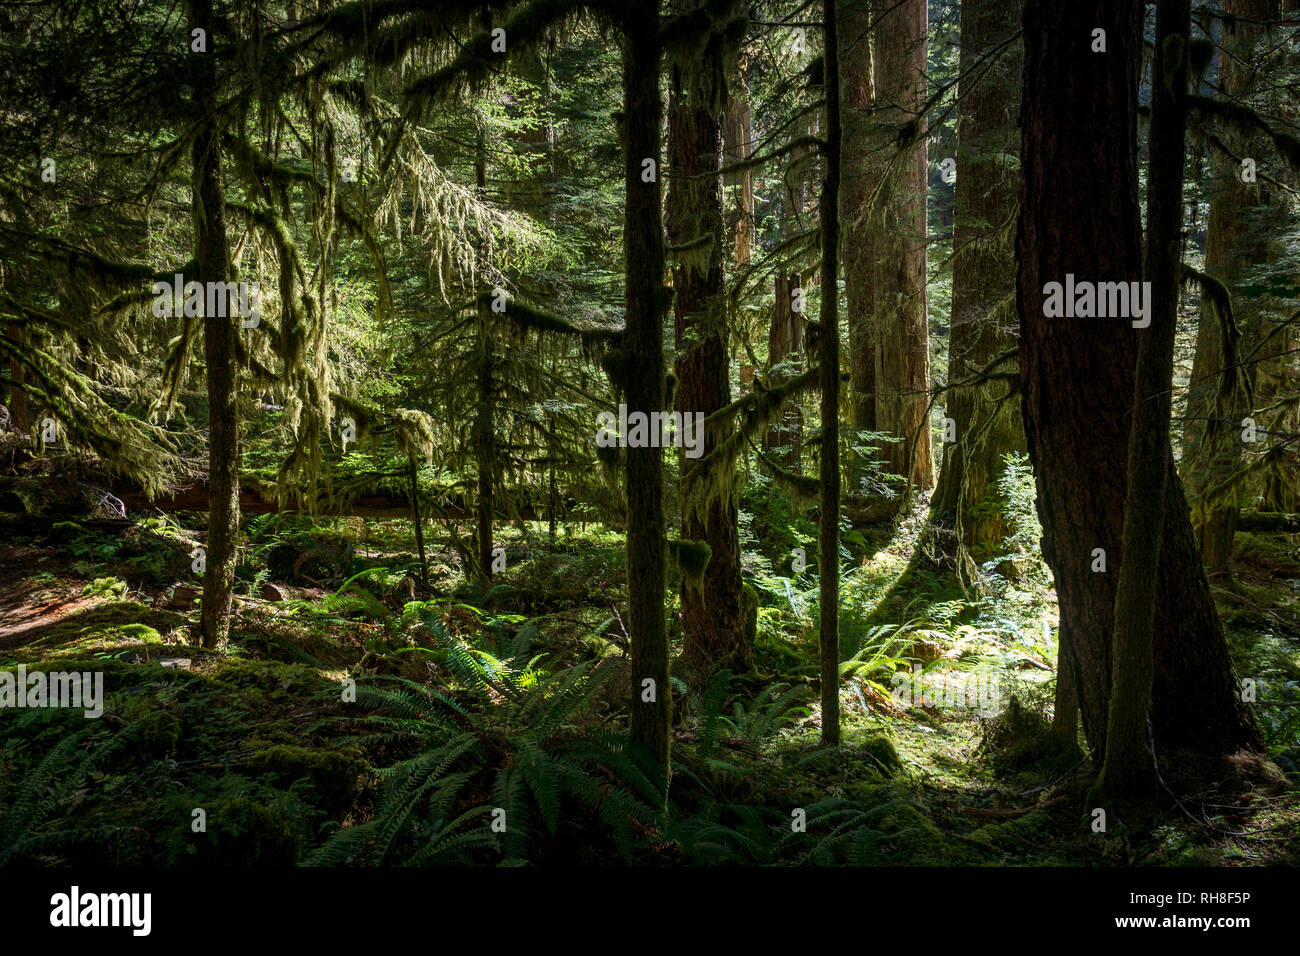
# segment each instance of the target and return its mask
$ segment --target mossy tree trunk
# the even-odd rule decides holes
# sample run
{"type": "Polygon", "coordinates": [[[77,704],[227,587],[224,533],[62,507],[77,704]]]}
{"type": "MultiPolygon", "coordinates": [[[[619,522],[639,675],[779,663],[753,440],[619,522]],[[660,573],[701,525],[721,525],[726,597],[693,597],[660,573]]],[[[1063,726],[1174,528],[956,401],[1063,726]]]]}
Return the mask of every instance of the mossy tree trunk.
{"type": "MultiPolygon", "coordinates": [[[[769,331],[768,360],[771,365],[799,360],[803,349],[803,316],[792,308],[794,292],[801,288],[801,276],[796,272],[788,275],[778,273],[775,279],[775,296],[773,317],[769,331]]],[[[797,468],[801,460],[801,447],[803,439],[803,415],[801,407],[792,401],[782,411],[778,420],[764,432],[762,444],[767,453],[779,448],[789,449],[779,457],[787,467],[797,468]]],[[[786,372],[774,372],[770,377],[769,385],[783,385],[792,375],[786,372]]]]}
{"type": "MultiPolygon", "coordinates": [[[[472,435],[476,472],[476,534],[478,572],[484,582],[490,582],[493,574],[493,482],[495,463],[494,391],[493,382],[492,316],[490,304],[481,297],[478,302],[476,368],[477,400],[472,435]]],[[[481,120],[478,125],[475,156],[476,189],[481,200],[486,200],[486,146],[483,125],[481,120]]],[[[484,248],[480,245],[480,256],[484,248]]]]}
{"type": "MultiPolygon", "coordinates": [[[[724,186],[732,188],[735,195],[735,203],[731,215],[730,232],[734,239],[734,263],[738,269],[749,265],[754,231],[754,197],[752,168],[728,174],[724,179],[724,186]]],[[[753,117],[749,90],[741,70],[736,88],[729,97],[723,130],[725,163],[736,163],[750,158],[753,150],[753,117]]]]}
{"type": "Polygon", "coordinates": [[[877,339],[875,353],[876,428],[899,439],[880,449],[888,472],[906,477],[915,489],[929,489],[933,484],[932,438],[927,415],[930,374],[927,305],[927,175],[926,118],[921,111],[926,97],[928,14],[926,0],[902,0],[877,13],[874,59],[875,121],[894,138],[903,135],[910,143],[891,173],[884,204],[878,208],[884,216],[878,244],[873,249],[877,339]]]}
{"type": "MultiPolygon", "coordinates": [[[[10,357],[10,374],[9,407],[11,415],[11,426],[16,433],[27,434],[30,427],[30,420],[26,392],[22,385],[23,381],[23,369],[17,357],[10,357]]],[[[10,323],[8,327],[8,336],[16,342],[22,342],[24,338],[22,326],[16,323],[10,323]]]]}
{"type": "MultiPolygon", "coordinates": [[[[671,67],[667,150],[670,181],[667,198],[667,240],[672,247],[688,250],[677,253],[673,268],[676,393],[673,406],[686,418],[700,411],[707,417],[730,402],[730,356],[728,351],[723,263],[726,244],[721,183],[722,132],[720,118],[726,96],[720,35],[715,32],[707,42],[702,59],[671,67]]],[[[741,600],[740,552],[733,462],[722,462],[707,483],[704,493],[682,499],[682,539],[708,542],[711,554],[698,587],[688,581],[682,592],[681,610],[684,633],[682,664],[699,680],[722,668],[745,672],[752,667],[752,651],[745,639],[741,600]]],[[[677,5],[674,13],[688,13],[704,5],[691,0],[677,5]]],[[[703,454],[707,456],[724,435],[707,435],[703,454]]],[[[687,482],[693,460],[682,457],[682,481],[687,482]]]]}
{"type": "Polygon", "coordinates": [[[820,365],[821,407],[819,551],[819,634],[821,701],[821,744],[836,747],[840,741],[839,680],[840,649],[839,644],[839,529],[841,494],[841,481],[839,447],[840,349],[838,269],[841,127],[836,4],[828,1],[824,5],[826,129],[823,161],[825,171],[819,203],[821,234],[821,300],[818,348],[820,365]]]}
{"type": "Polygon", "coordinates": [[[1153,638],[1167,479],[1173,460],[1169,434],[1182,253],[1185,111],[1190,33],[1190,0],[1160,0],[1157,7],[1156,39],[1152,78],[1152,103],[1148,151],[1147,222],[1143,278],[1151,283],[1150,324],[1138,337],[1132,422],[1129,436],[1121,561],[1117,574],[1111,682],[1104,760],[1097,790],[1106,797],[1137,801],[1149,799],[1157,792],[1158,782],[1149,726],[1154,665],[1153,638]]]}
{"type": "MultiPolygon", "coordinates": [[[[952,422],[955,441],[943,445],[943,464],[931,503],[931,520],[950,521],[959,534],[950,539],[982,558],[996,550],[1007,532],[995,494],[1005,454],[1024,448],[1024,433],[1013,383],[996,379],[959,384],[978,375],[1000,356],[1016,349],[1013,311],[998,315],[994,309],[1014,293],[1015,252],[1004,231],[1015,212],[1019,179],[1015,158],[1019,145],[1016,98],[1020,87],[1023,51],[1018,41],[996,54],[1016,28],[1024,0],[964,0],[961,9],[960,96],[957,146],[952,309],[945,413],[952,422]]],[[[992,373],[1015,372],[1014,356],[992,373]]]]}
{"type": "MultiPolygon", "coordinates": [[[[837,7],[839,19],[837,27],[842,94],[843,176],[839,198],[843,237],[842,250],[850,374],[848,421],[857,430],[876,430],[876,325],[878,317],[873,269],[884,221],[877,204],[868,206],[872,191],[885,173],[883,158],[874,130],[872,109],[875,105],[871,27],[872,5],[868,0],[841,0],[837,7]]],[[[848,464],[849,495],[856,494],[866,464],[851,453],[848,464]]]]}
{"type": "MultiPolygon", "coordinates": [[[[209,510],[200,627],[202,646],[216,650],[225,646],[229,634],[239,528],[239,426],[237,406],[237,308],[227,295],[225,316],[205,314],[203,321],[207,389],[209,409],[209,510]]],[[[230,262],[225,220],[221,147],[222,124],[218,108],[215,39],[211,0],[190,0],[190,22],[207,31],[209,52],[188,54],[200,58],[195,71],[194,101],[199,124],[192,146],[192,209],[198,282],[227,282],[230,262]]]]}
{"type": "MultiPolygon", "coordinates": [[[[1116,576],[1119,572],[1138,333],[1128,317],[1080,319],[1043,317],[1044,285],[1073,273],[1079,281],[1133,281],[1141,278],[1142,258],[1137,187],[1136,128],[1143,5],[1138,0],[1060,4],[1052,0],[1027,0],[1025,11],[1025,69],[1022,106],[1022,184],[1017,246],[1017,304],[1020,317],[1022,404],[1028,447],[1035,471],[1044,556],[1053,573],[1060,609],[1061,660],[1071,668],[1071,683],[1058,686],[1058,712],[1070,704],[1059,695],[1073,688],[1090,749],[1098,760],[1104,752],[1111,688],[1116,576]],[[1091,52],[1093,30],[1106,30],[1107,53],[1091,52]],[[1105,571],[1099,569],[1097,548],[1105,551],[1105,571]]],[[[1152,721],[1157,752],[1197,751],[1196,767],[1213,773],[1224,758],[1243,750],[1259,753],[1259,734],[1238,695],[1223,633],[1200,560],[1180,484],[1168,460],[1153,639],[1152,721]]]]}
{"type": "MultiPolygon", "coordinates": [[[[629,413],[661,411],[666,403],[662,316],[668,301],[663,283],[665,254],[662,226],[660,181],[662,102],[660,89],[659,0],[648,0],[628,7],[624,19],[622,140],[625,152],[625,182],[624,257],[626,272],[626,311],[624,345],[629,354],[626,399],[629,413]]],[[[662,448],[652,446],[628,448],[626,469],[628,510],[626,541],[632,676],[631,737],[656,760],[665,788],[669,777],[672,706],[665,613],[665,531],[662,448]]]]}
{"type": "Polygon", "coordinates": [[[423,531],[423,521],[419,501],[418,464],[414,455],[409,457],[409,482],[413,525],[420,564],[420,583],[427,585],[428,579],[428,566],[423,531]]]}

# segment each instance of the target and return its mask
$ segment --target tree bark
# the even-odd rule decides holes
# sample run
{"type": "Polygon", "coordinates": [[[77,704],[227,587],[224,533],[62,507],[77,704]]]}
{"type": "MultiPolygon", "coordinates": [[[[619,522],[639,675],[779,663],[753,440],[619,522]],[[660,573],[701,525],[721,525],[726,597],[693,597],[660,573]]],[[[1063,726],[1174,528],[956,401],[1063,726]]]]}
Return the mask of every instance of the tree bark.
{"type": "MultiPolygon", "coordinates": [[[[843,176],[840,192],[840,214],[843,232],[843,264],[849,348],[850,383],[848,417],[855,430],[876,430],[876,361],[875,342],[877,315],[873,277],[876,250],[883,221],[877,205],[869,203],[872,190],[886,172],[873,134],[872,111],[875,104],[871,28],[871,3],[867,0],[840,0],[838,5],[839,23],[837,27],[842,94],[843,176]]],[[[851,454],[849,464],[850,494],[855,494],[865,464],[851,454]]]]}
{"type": "Polygon", "coordinates": [[[881,454],[889,472],[905,477],[914,488],[927,489],[933,485],[932,437],[927,416],[930,369],[928,340],[926,219],[927,179],[926,118],[921,109],[926,97],[927,0],[902,0],[878,15],[874,64],[876,100],[875,121],[893,137],[904,137],[909,143],[897,162],[887,187],[884,224],[876,250],[874,274],[877,338],[875,359],[876,428],[899,439],[882,447],[881,454]]]}
{"type": "MultiPolygon", "coordinates": [[[[203,324],[209,415],[209,512],[200,627],[202,646],[213,649],[224,648],[229,633],[239,530],[239,427],[237,407],[237,311],[228,296],[224,316],[205,314],[203,324]]],[[[227,282],[229,258],[222,179],[221,130],[215,62],[215,39],[211,0],[190,0],[191,22],[207,31],[208,52],[188,54],[201,58],[195,73],[195,102],[199,125],[192,146],[192,201],[197,279],[200,283],[227,282]]]]}
{"type": "MultiPolygon", "coordinates": [[[[1060,3],[1028,0],[1024,18],[1026,54],[1022,109],[1022,185],[1017,244],[1017,306],[1020,318],[1022,403],[1029,453],[1034,464],[1044,556],[1053,572],[1060,608],[1061,657],[1071,676],[1089,746],[1098,760],[1104,752],[1111,685],[1116,563],[1120,557],[1137,338],[1129,317],[1078,319],[1044,317],[1044,285],[1074,275],[1081,281],[1132,281],[1142,278],[1136,157],[1136,115],[1143,7],[1139,0],[1060,3]],[[1105,29],[1107,52],[1091,52],[1094,29],[1105,29]],[[1108,562],[1104,572],[1093,572],[1099,548],[1108,562]]],[[[1259,751],[1258,732],[1238,696],[1224,637],[1198,555],[1181,487],[1169,463],[1156,596],[1152,720],[1158,753],[1196,749],[1203,771],[1240,750],[1259,751]]]]}
{"type": "Polygon", "coordinates": [[[409,461],[409,477],[412,519],[420,564],[420,582],[427,585],[428,575],[428,567],[423,532],[423,522],[419,502],[418,467],[413,455],[409,461]]]}
{"type": "MultiPolygon", "coordinates": [[[[1294,322],[1287,322],[1292,310],[1288,309],[1283,317],[1276,314],[1276,304],[1261,324],[1260,337],[1267,340],[1258,364],[1259,381],[1255,391],[1260,408],[1274,410],[1266,414],[1263,425],[1271,434],[1274,448],[1291,435],[1300,434],[1300,406],[1284,401],[1300,392],[1300,332],[1294,322]]],[[[1260,504],[1265,511],[1300,511],[1300,461],[1293,446],[1289,454],[1276,455],[1265,472],[1260,504]]],[[[1264,261],[1277,256],[1277,240],[1294,228],[1288,204],[1272,190],[1276,188],[1269,184],[1269,207],[1262,238],[1267,246],[1264,261]]],[[[1273,83],[1274,113],[1294,130],[1300,106],[1295,100],[1293,85],[1273,83]]],[[[1293,35],[1283,62],[1293,77],[1300,68],[1300,48],[1293,35]]],[[[1297,184],[1297,173],[1288,166],[1281,164],[1276,177],[1294,190],[1297,184]]],[[[1295,13],[1300,12],[1300,0],[1283,0],[1283,10],[1289,22],[1295,23],[1295,13]]]]}
{"type": "Polygon", "coordinates": [[[840,743],[839,678],[839,530],[841,485],[839,446],[840,335],[838,311],[839,186],[840,178],[841,132],[836,4],[828,1],[823,6],[826,108],[825,171],[819,206],[821,233],[821,284],[819,344],[821,410],[819,550],[819,632],[821,701],[822,709],[821,744],[834,747],[840,743]]]}
{"type": "MultiPolygon", "coordinates": [[[[629,354],[626,396],[629,413],[661,411],[665,403],[665,366],[662,338],[662,315],[667,303],[663,284],[665,252],[662,227],[660,182],[662,101],[660,91],[659,2],[649,0],[628,7],[623,65],[623,143],[625,151],[625,184],[624,259],[626,266],[626,312],[624,342],[629,354]],[[655,173],[650,182],[643,179],[643,160],[652,160],[655,173]]],[[[670,770],[670,737],[672,710],[668,647],[664,615],[665,565],[665,523],[662,493],[663,467],[661,447],[627,448],[627,568],[632,674],[631,735],[634,743],[648,751],[660,769],[665,792],[670,770]]]]}
{"type": "MultiPolygon", "coordinates": [[[[792,308],[793,295],[801,286],[801,276],[795,271],[788,275],[778,274],[775,279],[774,313],[769,332],[768,359],[772,367],[787,361],[799,361],[803,348],[803,316],[792,308]]],[[[781,446],[789,449],[780,458],[786,467],[797,468],[801,459],[803,413],[798,403],[791,402],[782,410],[779,420],[765,431],[763,438],[763,448],[768,453],[781,446]]],[[[781,385],[791,377],[791,373],[775,372],[770,375],[770,385],[781,385]]]]}
{"type": "MultiPolygon", "coordinates": [[[[11,426],[16,433],[25,434],[29,433],[30,423],[26,391],[22,386],[23,380],[23,367],[16,357],[10,357],[10,373],[11,383],[9,395],[9,406],[11,414],[11,426]]],[[[12,322],[8,327],[8,336],[17,342],[22,342],[24,338],[23,326],[12,322]]]]}
{"type": "Polygon", "coordinates": [[[1154,664],[1153,636],[1167,477],[1173,457],[1169,437],[1174,357],[1182,257],[1183,183],[1188,46],[1190,39],[1190,0],[1159,0],[1157,15],[1148,155],[1147,224],[1143,279],[1151,283],[1150,324],[1138,340],[1133,416],[1129,439],[1121,560],[1117,578],[1110,696],[1104,760],[1097,792],[1112,798],[1144,800],[1156,793],[1158,783],[1149,727],[1154,664]]]}
{"type": "MultiPolygon", "coordinates": [[[[492,366],[492,313],[489,303],[480,298],[478,305],[478,346],[476,356],[477,403],[472,435],[476,470],[476,534],[478,570],[483,582],[490,582],[493,574],[493,494],[495,459],[494,392],[492,366]]],[[[486,147],[484,131],[480,122],[477,134],[475,158],[476,187],[480,200],[486,200],[486,147]]],[[[480,246],[479,255],[485,254],[480,246]]]]}
{"type": "MultiPolygon", "coordinates": [[[[726,238],[721,187],[722,132],[719,117],[726,95],[719,34],[713,33],[700,60],[671,66],[667,153],[671,176],[667,199],[666,237],[672,247],[688,246],[693,251],[680,254],[673,265],[676,394],[674,408],[686,417],[701,411],[706,418],[730,402],[730,358],[726,336],[726,311],[723,263],[726,238]]],[[[726,462],[706,484],[708,497],[682,495],[682,538],[708,542],[711,554],[698,588],[688,582],[682,590],[681,610],[684,633],[682,664],[699,681],[718,670],[748,671],[752,666],[752,650],[746,641],[741,601],[740,549],[733,462],[726,462]]],[[[706,435],[703,453],[706,457],[726,435],[706,435]]],[[[682,484],[686,485],[694,461],[682,458],[682,484]]],[[[691,2],[678,11],[685,13],[702,5],[691,2]]]]}
{"type": "MultiPolygon", "coordinates": [[[[736,91],[729,97],[724,128],[724,156],[727,163],[739,162],[751,158],[753,147],[753,119],[749,88],[741,70],[736,91]]],[[[724,185],[735,188],[736,202],[732,216],[731,233],[734,237],[734,263],[738,269],[749,265],[754,231],[754,198],[752,169],[730,173],[724,180],[724,185]]]]}
{"type": "MultiPolygon", "coordinates": [[[[995,552],[1007,533],[1001,510],[993,504],[1005,454],[1025,449],[1019,402],[1007,397],[1014,387],[1001,380],[956,384],[974,376],[1017,345],[1011,314],[997,315],[994,309],[1014,293],[1015,264],[1012,243],[1004,238],[1003,229],[1015,214],[1019,176],[1014,161],[1020,144],[1015,99],[1021,83],[1023,49],[1017,40],[999,54],[993,52],[1015,31],[1023,0],[965,0],[961,8],[960,94],[956,170],[952,311],[945,410],[955,432],[955,441],[943,446],[944,461],[931,503],[932,520],[948,515],[958,533],[953,540],[983,558],[995,552]]],[[[1014,359],[993,370],[1004,373],[1014,369],[1014,359]]]]}

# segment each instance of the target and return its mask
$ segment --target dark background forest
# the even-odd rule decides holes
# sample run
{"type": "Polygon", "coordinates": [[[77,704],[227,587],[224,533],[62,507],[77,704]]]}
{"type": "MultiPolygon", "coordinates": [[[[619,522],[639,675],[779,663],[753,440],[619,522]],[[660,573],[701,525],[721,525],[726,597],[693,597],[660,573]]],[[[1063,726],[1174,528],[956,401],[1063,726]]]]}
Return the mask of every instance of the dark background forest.
{"type": "Polygon", "coordinates": [[[1300,841],[1300,9],[1296,0],[522,0],[183,0],[4,0],[0,19],[0,865],[987,865],[1214,866],[1296,864],[1300,841]],[[69,673],[102,675],[102,715],[29,694],[69,673]]]}

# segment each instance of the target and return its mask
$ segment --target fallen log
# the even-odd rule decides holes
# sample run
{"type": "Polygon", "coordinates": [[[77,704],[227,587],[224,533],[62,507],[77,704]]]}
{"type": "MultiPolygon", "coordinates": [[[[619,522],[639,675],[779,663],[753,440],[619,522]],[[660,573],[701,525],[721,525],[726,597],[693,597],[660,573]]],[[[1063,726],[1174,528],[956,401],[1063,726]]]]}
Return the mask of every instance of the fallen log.
{"type": "Polygon", "coordinates": [[[1236,527],[1237,531],[1278,531],[1296,533],[1300,533],[1300,514],[1292,514],[1277,512],[1243,512],[1239,515],[1236,527]]]}
{"type": "MultiPolygon", "coordinates": [[[[346,500],[320,501],[315,512],[302,512],[324,517],[352,516],[385,519],[412,519],[410,500],[404,495],[368,495],[346,500]]],[[[119,491],[118,495],[128,511],[139,513],[155,509],[166,512],[183,511],[208,511],[208,491],[201,484],[150,500],[140,491],[119,491]]],[[[272,498],[266,498],[254,489],[240,488],[240,512],[245,515],[275,513],[299,513],[299,509],[289,506],[282,506],[272,498]]],[[[476,512],[460,503],[448,503],[435,509],[435,514],[457,520],[471,520],[476,512]]],[[[545,510],[526,505],[519,513],[524,521],[546,520],[545,510]]],[[[497,518],[508,520],[513,516],[498,511],[497,518]]]]}

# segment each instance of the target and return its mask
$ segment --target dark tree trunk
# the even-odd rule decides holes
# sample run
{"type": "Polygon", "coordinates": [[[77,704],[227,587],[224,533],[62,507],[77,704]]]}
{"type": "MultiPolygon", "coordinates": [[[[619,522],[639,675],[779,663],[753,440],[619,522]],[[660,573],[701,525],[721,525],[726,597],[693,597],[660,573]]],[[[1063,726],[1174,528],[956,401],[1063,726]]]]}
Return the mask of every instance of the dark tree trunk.
{"type": "Polygon", "coordinates": [[[413,524],[420,564],[420,583],[427,585],[428,577],[428,567],[423,532],[423,524],[419,501],[418,468],[415,458],[411,457],[409,461],[409,479],[412,515],[413,524]]]}
{"type": "MultiPolygon", "coordinates": [[[[229,632],[239,527],[239,427],[237,407],[237,311],[228,296],[224,316],[205,315],[203,320],[205,360],[209,410],[209,512],[200,629],[204,648],[224,648],[229,632]]],[[[208,52],[202,54],[196,71],[195,100],[200,125],[192,145],[192,207],[195,237],[195,254],[199,283],[226,282],[229,269],[229,251],[226,233],[215,52],[214,22],[210,0],[190,0],[191,22],[208,31],[208,52]]]]}
{"type": "MultiPolygon", "coordinates": [[[[623,341],[629,353],[626,396],[629,413],[661,411],[665,403],[665,366],[662,337],[662,314],[667,305],[664,287],[664,247],[658,167],[662,158],[660,129],[663,113],[660,89],[659,8],[658,0],[649,0],[628,7],[623,69],[624,101],[622,119],[625,154],[625,187],[624,260],[626,264],[626,328],[623,341]],[[643,179],[643,160],[653,160],[655,175],[649,183],[643,179]]],[[[661,769],[661,782],[667,785],[672,711],[668,647],[664,613],[665,567],[665,522],[662,492],[663,474],[662,450],[658,447],[627,448],[627,568],[632,674],[631,736],[634,742],[647,750],[661,769]]]]}
{"type": "MultiPolygon", "coordinates": [[[[739,270],[749,264],[754,230],[754,198],[752,169],[746,169],[728,174],[723,185],[734,188],[736,199],[729,231],[734,238],[734,263],[739,270]]],[[[724,127],[724,155],[726,163],[736,163],[750,158],[753,150],[753,115],[749,100],[750,92],[742,73],[738,83],[738,88],[729,99],[724,127]]]]}
{"type": "Polygon", "coordinates": [[[493,498],[494,430],[492,406],[493,399],[490,338],[490,319],[487,304],[479,303],[479,343],[476,357],[478,398],[473,429],[473,440],[476,475],[476,540],[478,571],[484,582],[490,582],[493,572],[493,498]]]}
{"type": "MultiPolygon", "coordinates": [[[[871,33],[871,5],[869,0],[839,0],[837,29],[842,90],[843,180],[840,191],[840,214],[843,232],[842,252],[848,333],[850,381],[848,419],[855,429],[872,430],[876,429],[876,367],[875,338],[878,315],[873,278],[876,245],[884,223],[877,205],[868,206],[872,189],[884,174],[883,154],[873,136],[872,113],[874,97],[871,33]]],[[[856,494],[864,465],[851,455],[849,460],[850,494],[856,494]]]]}
{"type": "Polygon", "coordinates": [[[1149,730],[1153,673],[1153,637],[1158,568],[1160,563],[1167,479],[1172,459],[1169,430],[1182,255],[1183,181],[1188,44],[1190,40],[1190,0],[1159,0],[1157,15],[1150,126],[1144,280],[1151,282],[1150,325],[1139,337],[1131,431],[1129,438],[1121,561],[1117,578],[1110,696],[1104,760],[1097,791],[1110,798],[1147,799],[1157,791],[1156,765],[1149,730]]]}
{"type": "Polygon", "coordinates": [[[926,96],[927,0],[901,0],[878,14],[874,68],[876,103],[875,120],[894,137],[915,130],[887,185],[885,225],[876,252],[874,275],[877,334],[875,357],[876,428],[899,438],[880,450],[888,471],[906,477],[914,488],[928,489],[933,483],[932,437],[927,416],[930,363],[928,347],[926,217],[927,187],[926,117],[921,111],[926,96]]]}
{"type": "MultiPolygon", "coordinates": [[[[9,406],[11,414],[11,426],[16,433],[27,434],[30,427],[30,419],[26,392],[22,386],[23,380],[23,369],[17,357],[10,357],[10,371],[11,383],[9,397],[9,406]]],[[[9,337],[20,344],[24,339],[23,327],[16,323],[11,323],[8,328],[9,337]]]]}
{"type": "MultiPolygon", "coordinates": [[[[719,35],[709,39],[702,61],[672,66],[667,148],[670,179],[667,201],[667,240],[672,247],[689,247],[673,264],[676,393],[674,407],[686,417],[701,412],[707,417],[730,402],[723,260],[726,242],[720,174],[722,137],[719,115],[725,100],[719,35]]],[[[682,591],[681,609],[684,632],[682,663],[699,680],[722,668],[745,672],[752,667],[752,650],[746,642],[741,600],[740,553],[733,462],[724,462],[720,473],[701,484],[713,490],[709,498],[683,494],[682,539],[708,542],[711,552],[699,587],[688,582],[682,591]]],[[[703,448],[706,457],[726,435],[708,435],[703,448]]],[[[682,458],[683,486],[696,462],[682,458]]],[[[681,13],[700,6],[692,2],[681,13]]]]}
{"type": "Polygon", "coordinates": [[[821,744],[836,747],[840,742],[839,679],[839,530],[841,483],[839,449],[840,337],[838,310],[839,201],[841,133],[836,5],[828,0],[823,6],[826,105],[825,174],[819,204],[821,235],[821,302],[819,340],[821,415],[819,546],[819,630],[821,699],[822,709],[821,744]]]}
{"type": "MultiPolygon", "coordinates": [[[[1023,51],[1018,41],[989,59],[1016,28],[1023,0],[965,0],[961,8],[960,99],[957,149],[952,310],[945,416],[951,418],[956,440],[943,446],[944,461],[931,503],[932,516],[949,515],[959,534],[954,540],[981,557],[995,551],[1007,532],[1000,509],[989,506],[1007,453],[1025,448],[1018,400],[1006,397],[1014,390],[1004,379],[955,385],[975,376],[1017,345],[1011,309],[999,315],[994,310],[1014,293],[1015,260],[1012,247],[999,236],[1015,212],[1019,179],[1015,164],[1009,161],[1020,149],[1015,100],[1021,81],[1023,51]]],[[[992,370],[993,374],[1015,371],[1014,356],[992,370]]]]}
{"type": "MultiPolygon", "coordinates": [[[[1067,273],[1090,282],[1140,280],[1142,260],[1137,192],[1136,114],[1143,6],[1139,1],[1058,3],[1053,0],[1028,0],[1025,12],[1025,77],[1022,108],[1022,184],[1017,247],[1017,299],[1021,337],[1020,368],[1028,449],[1035,468],[1043,552],[1054,576],[1060,609],[1061,660],[1069,667],[1087,739],[1096,759],[1105,753],[1116,579],[1120,561],[1129,435],[1139,331],[1128,318],[1046,318],[1043,313],[1045,283],[1064,281],[1067,273]],[[1106,30],[1107,53],[1091,52],[1093,30],[1106,30]],[[1094,573],[1095,549],[1104,549],[1107,570],[1094,573]]],[[[1171,473],[1166,495],[1161,558],[1157,576],[1152,717],[1158,753],[1197,748],[1204,768],[1241,749],[1258,749],[1259,741],[1253,722],[1234,692],[1234,678],[1223,634],[1196,549],[1181,485],[1171,473]]]]}
{"type": "MultiPolygon", "coordinates": [[[[798,361],[803,350],[803,316],[792,309],[793,293],[801,288],[801,277],[797,272],[787,275],[778,274],[775,279],[774,313],[769,332],[768,359],[772,366],[789,361],[798,361]]],[[[787,467],[797,468],[801,460],[803,412],[800,406],[792,401],[782,411],[779,419],[763,434],[763,447],[768,453],[781,446],[789,449],[781,458],[787,467]]],[[[770,385],[781,385],[791,377],[791,372],[774,372],[770,377],[770,385]]]]}
{"type": "MultiPolygon", "coordinates": [[[[481,297],[478,304],[478,345],[476,358],[477,380],[477,404],[472,436],[477,482],[476,507],[476,535],[478,570],[483,582],[490,582],[493,574],[493,494],[495,459],[494,394],[492,364],[492,314],[490,304],[481,297]]],[[[477,135],[475,159],[476,186],[480,199],[486,199],[486,149],[485,136],[481,123],[477,135]]]]}

